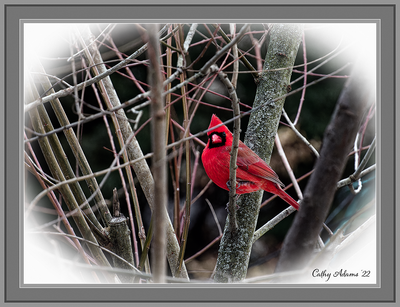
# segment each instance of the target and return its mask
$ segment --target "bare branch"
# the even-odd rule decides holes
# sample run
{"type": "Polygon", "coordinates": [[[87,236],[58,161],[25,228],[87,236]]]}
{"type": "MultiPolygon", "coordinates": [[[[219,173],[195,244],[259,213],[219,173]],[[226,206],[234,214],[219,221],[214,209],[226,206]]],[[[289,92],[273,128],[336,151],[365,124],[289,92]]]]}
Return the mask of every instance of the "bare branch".
{"type": "Polygon", "coordinates": [[[165,118],[164,105],[161,93],[162,91],[162,84],[160,64],[160,49],[159,42],[157,38],[157,24],[151,24],[146,27],[148,31],[148,54],[150,63],[149,68],[148,78],[151,89],[150,91],[152,118],[153,116],[152,127],[152,145],[154,154],[153,158],[154,194],[153,212],[155,224],[154,229],[155,235],[153,239],[152,250],[152,264],[155,283],[164,283],[166,274],[166,237],[165,228],[167,196],[166,163],[165,132],[165,118]]]}
{"type": "Polygon", "coordinates": [[[237,228],[236,211],[236,180],[237,158],[239,145],[240,135],[240,110],[237,95],[234,87],[228,78],[226,74],[220,71],[216,65],[214,65],[210,68],[213,72],[217,72],[220,79],[227,89],[231,100],[233,112],[234,121],[232,146],[230,154],[230,164],[229,168],[230,170],[229,183],[230,187],[229,194],[229,203],[228,207],[229,221],[229,227],[231,232],[235,233],[237,228]]]}

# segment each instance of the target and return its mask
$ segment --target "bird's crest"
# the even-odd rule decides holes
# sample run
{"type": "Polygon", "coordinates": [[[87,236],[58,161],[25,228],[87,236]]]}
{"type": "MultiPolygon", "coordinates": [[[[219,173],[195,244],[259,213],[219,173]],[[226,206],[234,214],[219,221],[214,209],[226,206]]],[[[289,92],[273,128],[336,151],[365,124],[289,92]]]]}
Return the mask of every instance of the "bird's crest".
{"type": "MultiPolygon", "coordinates": [[[[222,124],[222,121],[214,114],[213,113],[209,127],[209,129],[211,128],[219,125],[222,124]]],[[[224,132],[228,134],[232,134],[231,133],[228,128],[224,125],[208,132],[207,135],[209,135],[214,132],[224,132]]]]}

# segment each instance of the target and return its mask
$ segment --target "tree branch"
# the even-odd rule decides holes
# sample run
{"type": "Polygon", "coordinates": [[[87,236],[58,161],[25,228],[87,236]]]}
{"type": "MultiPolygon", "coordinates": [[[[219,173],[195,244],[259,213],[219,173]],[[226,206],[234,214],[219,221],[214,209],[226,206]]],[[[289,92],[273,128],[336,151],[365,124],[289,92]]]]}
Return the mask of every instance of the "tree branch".
{"type": "Polygon", "coordinates": [[[160,49],[159,42],[157,38],[157,24],[151,24],[147,26],[148,34],[148,55],[150,64],[148,74],[148,79],[151,90],[150,99],[151,97],[152,127],[153,164],[154,190],[154,200],[153,211],[155,224],[154,227],[155,236],[153,236],[152,253],[152,263],[155,283],[164,283],[166,272],[166,237],[165,228],[167,196],[166,158],[165,137],[165,118],[164,105],[162,97],[162,79],[160,65],[160,49]]]}
{"type": "Polygon", "coordinates": [[[237,95],[235,89],[233,85],[228,78],[226,74],[222,72],[218,69],[217,65],[213,65],[210,69],[214,72],[217,72],[219,77],[221,81],[225,86],[231,99],[234,120],[233,133],[233,137],[232,146],[230,154],[230,162],[229,169],[230,167],[229,180],[230,187],[229,194],[229,203],[228,207],[229,221],[229,227],[231,232],[235,233],[237,228],[236,209],[236,180],[237,158],[239,145],[240,135],[240,109],[238,100],[237,95]]]}

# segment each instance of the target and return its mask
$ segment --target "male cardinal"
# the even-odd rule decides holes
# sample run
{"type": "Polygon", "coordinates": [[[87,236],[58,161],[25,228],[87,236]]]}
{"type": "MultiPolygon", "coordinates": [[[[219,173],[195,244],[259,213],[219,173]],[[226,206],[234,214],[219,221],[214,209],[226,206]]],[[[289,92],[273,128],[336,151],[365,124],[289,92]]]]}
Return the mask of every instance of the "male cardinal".
{"type": "MultiPolygon", "coordinates": [[[[237,194],[243,194],[253,192],[262,189],[265,191],[275,194],[292,206],[298,211],[299,204],[282,189],[283,184],[279,179],[276,173],[271,169],[267,163],[241,141],[239,142],[237,161],[237,169],[236,178],[237,182],[236,191],[237,194]]],[[[202,154],[202,161],[206,172],[210,179],[217,185],[225,190],[229,190],[228,181],[229,183],[229,175],[230,153],[233,139],[233,135],[225,125],[221,126],[207,133],[209,138],[208,142],[202,154]]],[[[223,123],[216,115],[213,115],[209,127],[209,129],[223,123]]]]}

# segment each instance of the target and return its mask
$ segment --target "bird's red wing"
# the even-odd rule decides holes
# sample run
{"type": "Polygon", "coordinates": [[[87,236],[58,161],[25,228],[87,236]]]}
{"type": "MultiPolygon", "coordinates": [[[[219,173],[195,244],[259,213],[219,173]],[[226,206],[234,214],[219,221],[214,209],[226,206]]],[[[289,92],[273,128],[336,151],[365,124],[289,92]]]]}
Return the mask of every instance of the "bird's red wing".
{"type": "Polygon", "coordinates": [[[276,183],[281,186],[284,186],[275,172],[270,168],[268,164],[242,142],[240,142],[239,145],[237,161],[237,165],[239,169],[250,174],[254,176],[263,178],[271,181],[276,183]]]}

